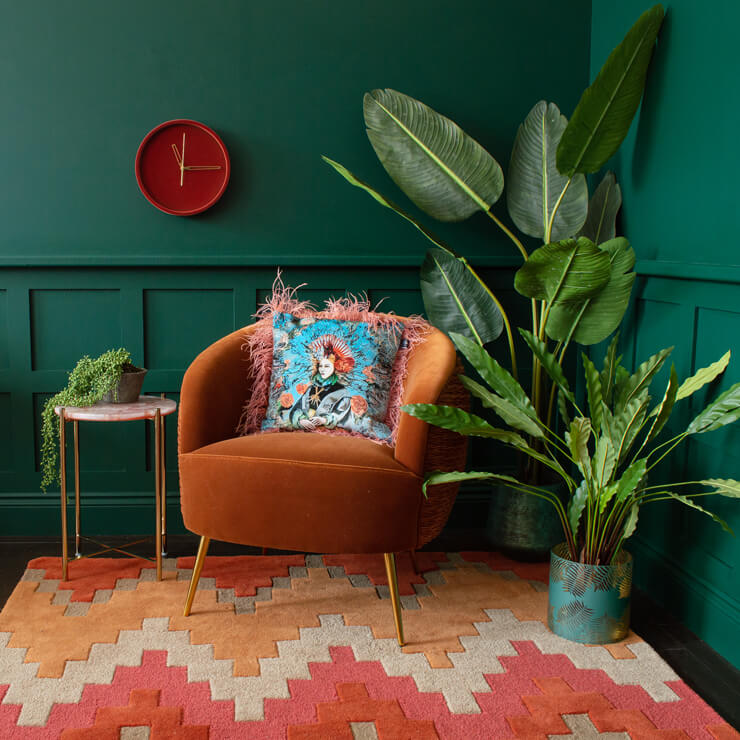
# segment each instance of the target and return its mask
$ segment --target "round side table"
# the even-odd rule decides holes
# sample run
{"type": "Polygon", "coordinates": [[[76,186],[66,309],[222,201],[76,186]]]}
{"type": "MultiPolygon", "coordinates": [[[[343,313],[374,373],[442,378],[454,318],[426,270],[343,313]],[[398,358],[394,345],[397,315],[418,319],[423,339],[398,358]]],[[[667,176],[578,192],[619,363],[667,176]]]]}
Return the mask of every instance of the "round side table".
{"type": "Polygon", "coordinates": [[[80,530],[80,474],[78,425],[80,421],[107,422],[150,420],[154,421],[155,437],[155,543],[157,581],[162,579],[162,555],[166,548],[166,514],[165,437],[162,417],[174,413],[177,405],[175,401],[166,398],[163,393],[161,397],[141,395],[136,402],[119,404],[109,403],[100,403],[87,407],[54,407],[59,420],[61,499],[62,537],[62,580],[67,581],[69,556],[68,551],[66,473],[66,421],[73,421],[75,482],[75,558],[90,557],[115,550],[131,557],[139,557],[123,549],[144,540],[135,541],[119,548],[109,547],[88,537],[82,537],[80,530]],[[80,554],[80,539],[90,540],[104,549],[88,555],[80,554]]]}

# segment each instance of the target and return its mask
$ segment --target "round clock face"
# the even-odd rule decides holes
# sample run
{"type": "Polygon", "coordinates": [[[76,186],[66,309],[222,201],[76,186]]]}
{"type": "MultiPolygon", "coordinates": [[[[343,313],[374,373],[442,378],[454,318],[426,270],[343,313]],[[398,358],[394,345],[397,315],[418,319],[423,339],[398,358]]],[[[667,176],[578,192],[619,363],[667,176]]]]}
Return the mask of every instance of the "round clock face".
{"type": "Polygon", "coordinates": [[[155,207],[168,214],[184,216],[193,215],[204,211],[216,203],[222,195],[228,183],[230,172],[230,163],[227,150],[220,138],[213,130],[201,123],[186,118],[164,122],[149,132],[140,145],[136,155],[135,168],[138,185],[144,195],[155,207]]]}

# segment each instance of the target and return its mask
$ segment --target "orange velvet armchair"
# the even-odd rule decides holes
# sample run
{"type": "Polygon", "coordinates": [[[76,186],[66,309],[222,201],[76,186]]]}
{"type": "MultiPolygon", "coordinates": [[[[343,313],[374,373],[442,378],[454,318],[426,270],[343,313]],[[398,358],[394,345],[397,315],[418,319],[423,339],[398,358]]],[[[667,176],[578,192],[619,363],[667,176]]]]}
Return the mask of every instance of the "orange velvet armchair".
{"type": "MultiPolygon", "coordinates": [[[[363,438],[296,431],[235,436],[241,412],[251,392],[244,338],[256,325],[235,331],[210,346],[195,359],[184,376],[180,399],[178,446],[182,514],[186,527],[201,537],[184,613],[189,614],[210,540],[316,553],[384,553],[399,644],[404,644],[394,553],[417,549],[441,532],[458,491],[455,485],[432,486],[426,499],[421,492],[424,472],[431,469],[454,470],[465,465],[466,439],[402,413],[394,449],[363,438]]],[[[451,341],[435,328],[410,353],[403,403],[446,403],[465,406],[468,396],[456,377],[456,355],[451,341]]]]}

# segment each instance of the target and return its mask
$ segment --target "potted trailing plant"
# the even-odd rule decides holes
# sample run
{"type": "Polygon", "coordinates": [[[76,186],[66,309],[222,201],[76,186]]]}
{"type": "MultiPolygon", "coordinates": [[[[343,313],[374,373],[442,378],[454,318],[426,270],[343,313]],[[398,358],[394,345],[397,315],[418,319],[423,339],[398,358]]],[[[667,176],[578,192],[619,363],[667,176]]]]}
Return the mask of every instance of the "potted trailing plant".
{"type": "Polygon", "coordinates": [[[618,334],[611,341],[600,371],[584,353],[583,362],[588,407],[580,408],[555,355],[547,351],[541,341],[529,334],[528,341],[558,391],[558,410],[565,430],[563,434],[538,411],[517,380],[476,343],[454,332],[451,338],[486,384],[462,377],[466,386],[490,409],[508,425],[508,429],[496,428],[480,417],[457,408],[427,404],[406,405],[402,410],[431,424],[463,434],[494,439],[542,464],[561,478],[568,492],[565,502],[548,489],[506,475],[489,472],[432,472],[423,486],[473,479],[507,482],[513,490],[542,499],[552,505],[561,524],[565,542],[553,549],[551,561],[549,625],[555,633],[580,642],[599,643],[622,639],[628,630],[631,559],[622,546],[635,530],[641,505],[674,499],[711,517],[727,531],[732,531],[724,521],[698,504],[695,499],[715,494],[740,499],[740,481],[717,478],[652,485],[648,474],[687,438],[726,426],[740,418],[740,383],[735,384],[703,409],[682,432],[660,440],[674,406],[719,376],[729,364],[730,352],[680,384],[673,366],[661,401],[651,405],[650,386],[673,348],[654,354],[630,374],[617,357],[618,334]],[[536,448],[521,434],[540,442],[536,448]]]}
{"type": "Polygon", "coordinates": [[[69,375],[67,386],[46,401],[42,412],[41,443],[41,488],[45,493],[49,486],[59,481],[58,456],[58,426],[54,409],[60,406],[91,406],[101,401],[111,403],[125,403],[135,401],[139,395],[146,370],[132,365],[130,352],[122,348],[107,351],[95,359],[85,356],[80,359],[69,375]]]}
{"type": "MultiPolygon", "coordinates": [[[[531,331],[525,336],[532,358],[530,397],[535,412],[548,424],[553,422],[556,386],[551,384],[533,344],[551,349],[560,368],[572,343],[595,344],[607,338],[619,325],[627,307],[634,279],[635,254],[626,239],[616,237],[615,221],[622,197],[613,174],[607,173],[590,200],[585,175],[599,171],[621,145],[640,102],[652,53],[663,16],[661,4],[643,13],[609,57],[590,87],[585,90],[569,122],[554,103],[537,102],[518,130],[508,170],[507,205],[511,219],[519,230],[544,244],[530,253],[517,235],[492,210],[504,191],[503,170],[494,158],[455,123],[419,101],[393,90],[374,90],[364,96],[364,116],[371,145],[391,178],[422,211],[440,221],[461,221],[481,210],[512,241],[524,261],[516,276],[514,288],[531,302],[531,331]]],[[[421,289],[427,316],[437,328],[466,336],[482,347],[506,333],[513,378],[519,379],[515,332],[503,306],[470,264],[421,223],[340,164],[323,157],[344,178],[411,223],[432,243],[421,268],[421,289]]],[[[521,473],[529,483],[541,483],[543,462],[523,457],[521,473]]],[[[535,450],[541,443],[536,436],[529,441],[535,450]]],[[[532,529],[543,528],[532,521],[532,529]]]]}

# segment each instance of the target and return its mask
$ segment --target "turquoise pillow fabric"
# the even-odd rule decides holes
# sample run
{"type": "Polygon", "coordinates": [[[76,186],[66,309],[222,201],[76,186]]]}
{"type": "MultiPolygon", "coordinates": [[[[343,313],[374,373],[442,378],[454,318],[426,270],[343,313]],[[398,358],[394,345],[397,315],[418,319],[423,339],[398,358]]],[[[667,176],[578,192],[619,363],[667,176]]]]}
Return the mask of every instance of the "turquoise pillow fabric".
{"type": "Polygon", "coordinates": [[[366,322],[309,317],[299,318],[288,313],[274,313],[273,318],[273,358],[267,411],[261,426],[262,430],[294,430],[315,431],[339,429],[384,441],[391,436],[391,430],[385,422],[390,393],[391,373],[403,330],[403,325],[372,326],[366,322]]]}

